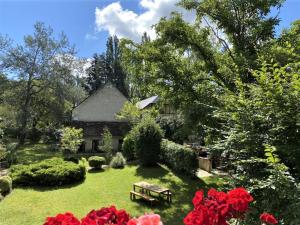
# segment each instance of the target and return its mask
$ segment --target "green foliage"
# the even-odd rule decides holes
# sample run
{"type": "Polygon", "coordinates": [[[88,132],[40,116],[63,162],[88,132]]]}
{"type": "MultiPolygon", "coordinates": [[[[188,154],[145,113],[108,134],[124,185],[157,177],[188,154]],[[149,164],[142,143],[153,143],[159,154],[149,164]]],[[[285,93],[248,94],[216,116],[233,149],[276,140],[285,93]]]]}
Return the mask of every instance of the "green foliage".
{"type": "Polygon", "coordinates": [[[0,194],[4,196],[10,193],[12,189],[12,179],[8,176],[4,176],[0,177],[0,194]]]}
{"type": "Polygon", "coordinates": [[[84,167],[82,165],[76,164],[72,162],[65,161],[59,158],[53,158],[42,161],[38,163],[34,163],[29,165],[16,165],[11,167],[11,174],[14,185],[27,186],[59,186],[63,185],[70,184],[82,181],[85,177],[86,172],[84,167]]]}
{"type": "Polygon", "coordinates": [[[279,163],[280,161],[280,159],[279,159],[277,154],[276,153],[277,149],[276,151],[276,147],[268,145],[265,145],[265,157],[266,157],[268,162],[271,163],[279,163]]]}
{"type": "Polygon", "coordinates": [[[162,139],[163,135],[163,133],[161,129],[157,123],[152,119],[150,117],[143,119],[135,128],[134,127],[136,136],[134,140],[135,140],[135,148],[137,157],[142,165],[147,166],[151,166],[156,165],[156,164],[159,160],[160,151],[161,151],[160,143],[162,139]]]}
{"type": "Polygon", "coordinates": [[[97,169],[102,169],[102,167],[105,163],[106,162],[105,158],[97,156],[92,156],[88,158],[88,162],[90,167],[97,169]]]}
{"type": "Polygon", "coordinates": [[[88,75],[85,79],[84,87],[90,94],[94,93],[97,89],[103,87],[107,82],[111,82],[113,84],[126,96],[128,96],[128,89],[126,81],[126,74],[121,64],[121,50],[119,46],[119,40],[117,36],[113,36],[108,38],[106,45],[107,48],[105,53],[101,54],[94,54],[91,64],[90,68],[88,70],[88,75]]]}
{"type": "MultiPolygon", "coordinates": [[[[282,221],[286,224],[298,224],[299,213],[290,209],[290,206],[300,205],[297,181],[300,173],[299,164],[300,157],[299,144],[300,137],[298,132],[299,126],[299,120],[300,76],[299,65],[295,63],[282,67],[275,64],[268,64],[264,63],[261,69],[253,72],[253,75],[257,81],[255,84],[243,84],[238,81],[238,93],[228,93],[223,96],[224,104],[224,108],[215,111],[215,116],[223,122],[221,139],[213,146],[213,150],[223,152],[227,166],[232,169],[233,175],[235,178],[235,186],[243,186],[252,191],[254,197],[260,204],[255,206],[261,211],[268,211],[273,212],[278,216],[286,215],[282,221]]],[[[258,215],[258,211],[257,214],[249,217],[250,220],[258,215]]]]}
{"type": "Polygon", "coordinates": [[[1,161],[5,159],[6,159],[7,153],[7,152],[3,145],[0,143],[0,161],[1,161]]]}
{"type": "Polygon", "coordinates": [[[113,142],[112,137],[112,135],[107,127],[106,126],[103,130],[102,139],[101,150],[105,152],[106,154],[106,159],[109,163],[114,153],[113,151],[112,140],[113,142]]]}
{"type": "Polygon", "coordinates": [[[171,140],[177,143],[183,143],[184,140],[187,140],[188,135],[190,131],[185,125],[185,122],[181,115],[175,115],[173,116],[162,116],[158,117],[158,123],[164,132],[164,137],[169,140],[171,140]]]}
{"type": "Polygon", "coordinates": [[[158,111],[153,107],[149,109],[144,109],[142,110],[137,107],[136,104],[135,104],[131,102],[125,102],[120,112],[118,114],[117,112],[116,118],[119,120],[128,121],[131,125],[135,125],[139,123],[142,119],[146,117],[150,117],[154,118],[158,115],[158,111]]]}
{"type": "Polygon", "coordinates": [[[71,127],[66,127],[62,129],[61,146],[61,148],[64,154],[72,153],[76,153],[77,152],[79,147],[83,141],[83,131],[82,129],[78,129],[71,127]]]}
{"type": "Polygon", "coordinates": [[[117,153],[112,159],[110,163],[110,167],[115,168],[124,168],[126,164],[126,160],[123,156],[121,152],[117,152],[117,153]]]}
{"type": "Polygon", "coordinates": [[[185,174],[195,175],[195,173],[198,168],[198,160],[195,151],[182,145],[174,143],[174,142],[164,139],[161,144],[161,162],[166,164],[171,168],[178,172],[187,173],[185,174]]]}
{"type": "Polygon", "coordinates": [[[124,120],[129,122],[132,124],[137,124],[141,119],[143,111],[137,108],[136,105],[128,101],[123,105],[123,106],[120,112],[118,114],[117,112],[116,118],[119,120],[124,120]]]}
{"type": "Polygon", "coordinates": [[[6,109],[12,109],[11,115],[17,120],[16,125],[19,130],[20,143],[24,143],[28,130],[34,130],[40,127],[46,127],[50,124],[56,124],[61,125],[64,121],[66,112],[71,110],[72,106],[81,99],[76,99],[71,95],[72,91],[77,93],[76,98],[80,92],[80,87],[76,86],[77,81],[72,72],[75,62],[73,55],[75,50],[70,46],[66,37],[63,33],[57,38],[54,34],[52,28],[39,22],[34,25],[34,33],[24,37],[24,43],[16,45],[10,44],[6,45],[0,55],[1,68],[5,68],[5,72],[8,71],[17,74],[16,82],[11,81],[13,89],[7,89],[5,96],[5,103],[4,105],[6,109]]]}
{"type": "Polygon", "coordinates": [[[124,156],[128,161],[136,159],[135,146],[135,130],[133,129],[127,134],[123,140],[122,147],[122,152],[124,156]]]}

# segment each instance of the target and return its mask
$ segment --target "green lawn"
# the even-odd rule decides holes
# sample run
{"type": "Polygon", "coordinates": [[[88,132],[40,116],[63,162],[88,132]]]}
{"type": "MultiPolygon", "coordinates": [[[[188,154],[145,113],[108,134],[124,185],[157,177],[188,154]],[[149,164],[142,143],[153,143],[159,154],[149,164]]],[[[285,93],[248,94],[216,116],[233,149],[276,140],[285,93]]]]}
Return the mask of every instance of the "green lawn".
{"type": "MultiPolygon", "coordinates": [[[[80,184],[61,188],[15,188],[12,193],[0,202],[0,225],[42,225],[46,217],[69,211],[73,212],[76,216],[80,218],[87,214],[92,209],[97,209],[106,206],[114,205],[118,208],[123,208],[133,216],[143,215],[146,212],[155,212],[160,214],[165,225],[170,225],[183,224],[182,219],[191,208],[191,201],[194,193],[197,189],[202,188],[207,189],[208,187],[220,185],[223,180],[216,177],[212,177],[204,179],[191,179],[185,176],[173,174],[169,169],[163,166],[159,166],[154,168],[142,168],[134,165],[130,165],[123,169],[119,170],[115,169],[110,169],[100,172],[87,173],[85,181],[80,184]],[[131,201],[129,198],[129,192],[132,188],[132,183],[143,180],[170,188],[174,193],[172,205],[165,204],[155,205],[152,207],[148,204],[142,201],[131,201]]],[[[31,161],[31,157],[27,158],[31,161]]],[[[28,155],[35,155],[33,153],[28,155]]]]}
{"type": "Polygon", "coordinates": [[[62,155],[60,151],[54,150],[54,148],[50,145],[38,143],[36,144],[30,144],[28,143],[18,148],[20,149],[17,150],[17,157],[18,163],[24,164],[28,164],[50,158],[55,157],[61,157],[62,155]]]}

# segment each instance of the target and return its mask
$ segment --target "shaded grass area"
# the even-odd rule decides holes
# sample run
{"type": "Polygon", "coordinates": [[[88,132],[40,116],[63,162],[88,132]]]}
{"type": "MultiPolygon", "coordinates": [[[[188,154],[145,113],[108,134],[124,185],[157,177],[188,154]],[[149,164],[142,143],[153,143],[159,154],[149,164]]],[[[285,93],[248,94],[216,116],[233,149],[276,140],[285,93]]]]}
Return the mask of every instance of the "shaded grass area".
{"type": "Polygon", "coordinates": [[[27,188],[25,189],[17,188],[0,203],[0,224],[3,225],[41,225],[47,216],[53,216],[59,213],[70,211],[80,218],[87,214],[92,209],[96,209],[107,206],[114,205],[118,208],[123,208],[133,216],[143,215],[146,212],[154,212],[160,214],[165,225],[174,225],[181,224],[184,217],[192,207],[191,201],[195,191],[198,189],[207,189],[210,187],[216,187],[222,184],[223,179],[216,177],[210,177],[203,179],[192,179],[185,176],[172,173],[167,167],[159,166],[152,168],[145,168],[134,165],[130,165],[122,169],[110,169],[91,173],[87,173],[86,179],[83,183],[71,186],[67,186],[58,188],[27,188]],[[142,201],[131,201],[129,197],[129,193],[132,188],[132,183],[143,180],[152,183],[158,184],[171,189],[174,194],[173,201],[171,205],[164,203],[152,206],[146,202],[142,201]]]}
{"type": "Polygon", "coordinates": [[[62,153],[60,151],[53,149],[55,148],[51,145],[39,143],[34,144],[28,143],[24,145],[19,147],[18,148],[16,153],[17,155],[17,160],[18,164],[28,164],[41,161],[45,159],[48,159],[54,157],[62,157],[62,153]]]}

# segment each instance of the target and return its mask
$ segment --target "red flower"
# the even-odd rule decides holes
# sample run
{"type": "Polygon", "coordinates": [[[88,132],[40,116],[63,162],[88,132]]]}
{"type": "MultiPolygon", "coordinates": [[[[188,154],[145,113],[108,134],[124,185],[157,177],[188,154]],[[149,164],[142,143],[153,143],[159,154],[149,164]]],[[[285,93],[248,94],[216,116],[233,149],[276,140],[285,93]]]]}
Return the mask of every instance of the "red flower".
{"type": "Polygon", "coordinates": [[[214,189],[211,189],[208,191],[207,198],[204,197],[203,191],[197,191],[193,199],[194,210],[187,215],[184,219],[185,225],[227,225],[229,220],[233,218],[243,219],[245,216],[245,214],[249,207],[249,202],[253,201],[253,197],[243,188],[237,188],[232,190],[227,193],[218,191],[214,189]]]}
{"type": "Polygon", "coordinates": [[[82,225],[104,225],[108,224],[115,225],[126,225],[129,220],[129,216],[125,210],[118,210],[113,206],[105,208],[102,208],[98,210],[92,210],[89,214],[88,212],[87,216],[82,219],[82,225]]]}
{"type": "Polygon", "coordinates": [[[249,203],[253,201],[253,197],[243,188],[237,188],[228,192],[228,203],[232,208],[238,212],[243,213],[245,213],[248,209],[249,203]]]}
{"type": "Polygon", "coordinates": [[[203,191],[201,190],[200,190],[196,192],[194,197],[192,201],[194,205],[195,208],[203,203],[204,195],[203,191]]]}
{"type": "Polygon", "coordinates": [[[208,213],[207,209],[204,207],[199,207],[200,210],[195,211],[195,210],[189,213],[184,219],[184,224],[187,225],[210,225],[208,213]]]}
{"type": "Polygon", "coordinates": [[[260,220],[263,222],[264,222],[268,224],[277,224],[278,222],[275,217],[271,214],[266,213],[262,213],[260,216],[260,220]]]}
{"type": "Polygon", "coordinates": [[[80,221],[71,213],[68,212],[64,214],[59,214],[54,217],[48,217],[45,222],[44,225],[80,225],[80,221]]]}

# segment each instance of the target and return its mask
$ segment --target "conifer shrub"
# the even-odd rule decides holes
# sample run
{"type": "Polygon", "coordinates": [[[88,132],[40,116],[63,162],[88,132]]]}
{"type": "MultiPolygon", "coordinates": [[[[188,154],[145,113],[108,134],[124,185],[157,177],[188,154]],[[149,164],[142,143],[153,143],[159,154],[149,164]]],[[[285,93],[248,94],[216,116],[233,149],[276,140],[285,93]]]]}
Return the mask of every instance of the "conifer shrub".
{"type": "Polygon", "coordinates": [[[75,183],[81,181],[85,178],[86,172],[84,165],[74,163],[69,161],[65,161],[60,158],[53,158],[51,159],[44,160],[40,162],[28,165],[16,165],[11,167],[11,172],[13,183],[14,185],[25,186],[57,186],[75,183]]]}
{"type": "Polygon", "coordinates": [[[110,163],[110,167],[115,168],[124,168],[126,164],[126,159],[124,157],[121,152],[118,152],[112,159],[110,163]]]}

